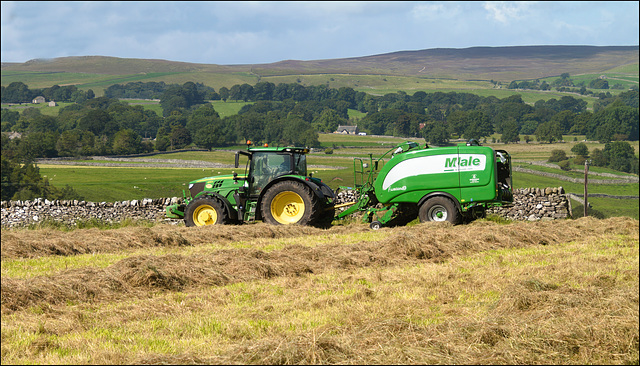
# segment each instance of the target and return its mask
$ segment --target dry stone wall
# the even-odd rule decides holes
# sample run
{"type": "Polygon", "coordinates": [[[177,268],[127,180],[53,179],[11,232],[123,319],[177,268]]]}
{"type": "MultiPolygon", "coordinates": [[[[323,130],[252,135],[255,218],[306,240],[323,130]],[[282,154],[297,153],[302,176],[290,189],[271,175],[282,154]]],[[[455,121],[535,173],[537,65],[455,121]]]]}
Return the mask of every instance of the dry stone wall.
{"type": "Polygon", "coordinates": [[[491,213],[513,220],[527,220],[531,221],[540,220],[549,220],[570,218],[572,214],[570,201],[562,186],[542,189],[538,188],[520,188],[513,191],[514,199],[513,203],[501,206],[493,207],[486,212],[491,213]]]}
{"type": "Polygon", "coordinates": [[[165,208],[169,205],[181,202],[182,198],[175,197],[171,198],[150,199],[110,202],[97,202],[62,200],[51,201],[44,199],[38,199],[31,201],[4,201],[0,202],[1,212],[1,228],[14,227],[22,227],[51,220],[73,225],[79,221],[97,220],[110,223],[120,222],[126,219],[139,220],[146,220],[155,222],[164,221],[175,223],[180,221],[165,218],[165,208]]]}
{"type": "MultiPolygon", "coordinates": [[[[176,223],[182,221],[165,218],[165,208],[169,205],[182,202],[182,198],[172,197],[168,198],[109,202],[98,202],[59,200],[51,201],[44,199],[38,199],[31,201],[4,201],[0,203],[2,228],[21,227],[52,220],[72,225],[79,221],[85,221],[93,219],[110,223],[120,222],[126,219],[176,223]]],[[[543,220],[562,219],[571,217],[571,209],[570,202],[562,187],[544,189],[532,188],[518,189],[514,191],[514,204],[491,208],[488,212],[513,220],[543,220]]],[[[338,196],[337,203],[352,202],[355,198],[355,193],[348,191],[342,191],[338,196]]]]}
{"type": "MultiPolygon", "coordinates": [[[[514,203],[503,205],[490,208],[487,212],[489,214],[495,214],[502,217],[513,220],[528,220],[532,221],[570,218],[572,214],[571,211],[570,201],[562,186],[542,189],[538,188],[523,188],[514,190],[514,203]]],[[[337,203],[344,203],[356,201],[358,198],[355,191],[349,190],[338,192],[337,203]]]]}

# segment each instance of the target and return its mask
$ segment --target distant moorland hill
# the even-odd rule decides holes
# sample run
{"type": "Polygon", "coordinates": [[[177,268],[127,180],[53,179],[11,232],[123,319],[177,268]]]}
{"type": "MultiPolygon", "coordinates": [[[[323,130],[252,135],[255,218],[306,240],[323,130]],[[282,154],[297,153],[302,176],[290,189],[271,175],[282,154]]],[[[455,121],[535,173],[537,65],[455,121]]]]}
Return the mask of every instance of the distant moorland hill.
{"type": "Polygon", "coordinates": [[[291,75],[337,74],[406,76],[411,77],[465,80],[493,80],[503,82],[541,78],[568,73],[572,75],[598,73],[639,62],[639,46],[514,46],[510,47],[474,47],[461,49],[443,48],[397,52],[360,57],[303,61],[299,60],[287,60],[266,64],[225,65],[203,64],[147,59],[133,59],[99,56],[64,57],[45,60],[41,59],[31,60],[24,63],[2,63],[2,73],[36,72],[53,73],[59,72],[116,75],[150,73],[207,73],[222,74],[249,73],[259,78],[264,77],[291,75]]]}

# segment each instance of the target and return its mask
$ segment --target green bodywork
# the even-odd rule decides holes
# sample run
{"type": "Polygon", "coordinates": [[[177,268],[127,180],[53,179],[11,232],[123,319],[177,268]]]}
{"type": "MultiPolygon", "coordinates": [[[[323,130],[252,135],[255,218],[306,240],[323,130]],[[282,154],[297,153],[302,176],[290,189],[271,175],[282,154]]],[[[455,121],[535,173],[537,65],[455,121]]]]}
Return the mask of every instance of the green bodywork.
{"type": "MultiPolygon", "coordinates": [[[[388,151],[381,157],[375,160],[370,154],[368,163],[358,158],[354,159],[355,188],[359,196],[355,204],[336,216],[336,220],[364,210],[363,222],[377,221],[383,225],[396,218],[401,214],[413,211],[429,198],[441,195],[452,200],[463,215],[471,215],[478,211],[483,211],[489,206],[512,202],[512,189],[510,156],[506,151],[471,143],[448,147],[422,148],[413,142],[405,142],[388,151]],[[384,159],[391,153],[390,159],[384,159]]],[[[353,187],[341,187],[341,189],[350,189],[353,187]]]]}

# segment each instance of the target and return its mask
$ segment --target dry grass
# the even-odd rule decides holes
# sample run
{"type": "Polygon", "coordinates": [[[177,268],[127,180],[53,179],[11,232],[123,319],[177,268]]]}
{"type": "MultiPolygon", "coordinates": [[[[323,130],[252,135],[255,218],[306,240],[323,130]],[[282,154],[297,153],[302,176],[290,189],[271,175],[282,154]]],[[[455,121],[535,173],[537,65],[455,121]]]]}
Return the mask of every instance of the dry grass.
{"type": "Polygon", "coordinates": [[[223,364],[330,363],[347,364],[429,363],[502,364],[549,364],[638,363],[638,221],[628,218],[586,219],[500,225],[482,220],[463,226],[428,224],[368,231],[365,225],[354,224],[327,229],[258,225],[232,227],[178,228],[169,226],[64,232],[10,230],[2,234],[2,263],[27,258],[55,258],[83,253],[133,253],[103,268],[90,266],[61,269],[44,276],[2,276],[2,363],[223,364]],[[172,254],[153,255],[157,248],[172,247],[172,254]]]}

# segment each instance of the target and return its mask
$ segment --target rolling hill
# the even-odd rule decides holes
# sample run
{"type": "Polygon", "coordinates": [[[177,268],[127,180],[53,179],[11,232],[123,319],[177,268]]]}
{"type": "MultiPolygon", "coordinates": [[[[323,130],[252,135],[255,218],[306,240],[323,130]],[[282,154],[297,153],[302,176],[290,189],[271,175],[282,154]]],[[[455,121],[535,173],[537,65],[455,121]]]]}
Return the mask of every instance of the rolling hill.
{"type": "Polygon", "coordinates": [[[342,74],[365,75],[383,75],[428,78],[440,78],[462,80],[494,80],[503,82],[556,76],[566,72],[571,74],[598,73],[622,66],[639,63],[638,46],[516,46],[512,47],[474,47],[461,49],[445,48],[405,51],[360,57],[303,61],[299,60],[288,60],[267,64],[225,65],[188,63],[163,60],[131,59],[101,56],[85,56],[30,60],[24,63],[2,63],[3,76],[22,72],[29,73],[86,73],[110,75],[121,75],[159,73],[202,73],[227,74],[248,73],[257,78],[288,75],[342,74]]]}

